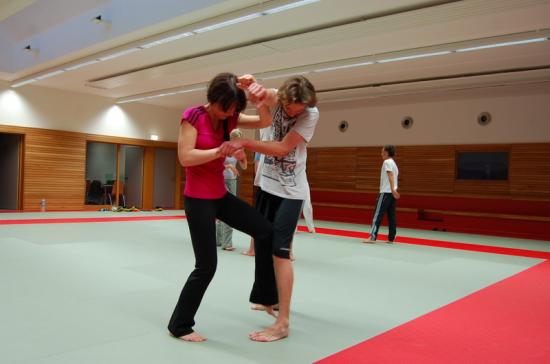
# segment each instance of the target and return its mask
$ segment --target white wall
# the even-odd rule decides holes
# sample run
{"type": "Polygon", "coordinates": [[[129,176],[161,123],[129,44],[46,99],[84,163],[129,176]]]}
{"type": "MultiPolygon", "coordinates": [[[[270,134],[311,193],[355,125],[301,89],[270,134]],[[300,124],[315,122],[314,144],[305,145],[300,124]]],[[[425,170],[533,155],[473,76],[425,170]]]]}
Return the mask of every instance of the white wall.
{"type": "MultiPolygon", "coordinates": [[[[525,143],[550,142],[550,84],[541,84],[431,93],[337,102],[319,103],[320,121],[310,147],[347,146],[377,146],[388,143],[399,145],[525,143]],[[487,127],[480,127],[476,120],[478,114],[484,111],[491,112],[493,121],[487,127]],[[406,115],[414,118],[414,126],[408,130],[402,128],[400,122],[406,115]],[[350,125],[346,133],[338,132],[338,122],[346,119],[350,125]]],[[[0,124],[83,132],[93,134],[149,139],[150,134],[156,134],[164,141],[177,141],[181,110],[170,109],[137,103],[116,105],[112,99],[31,86],[13,90],[0,84],[0,124]]],[[[253,131],[246,131],[246,137],[253,137],[253,131]]]]}
{"type": "Polygon", "coordinates": [[[319,103],[320,121],[310,147],[359,146],[379,146],[385,144],[408,145],[471,144],[526,143],[550,142],[550,85],[536,85],[480,89],[399,96],[351,101],[323,103],[319,103]],[[490,112],[493,120],[488,126],[482,127],[477,124],[477,115],[485,111],[490,112]],[[406,116],[411,116],[414,120],[413,128],[407,130],[401,127],[401,120],[406,116]],[[338,125],[341,120],[346,120],[350,124],[347,132],[343,133],[338,130],[338,125]]]}
{"type": "Polygon", "coordinates": [[[0,124],[80,132],[94,134],[142,139],[149,139],[151,134],[159,135],[161,141],[177,141],[181,111],[137,103],[116,105],[114,99],[29,85],[18,89],[10,89],[0,84],[0,124]]]}

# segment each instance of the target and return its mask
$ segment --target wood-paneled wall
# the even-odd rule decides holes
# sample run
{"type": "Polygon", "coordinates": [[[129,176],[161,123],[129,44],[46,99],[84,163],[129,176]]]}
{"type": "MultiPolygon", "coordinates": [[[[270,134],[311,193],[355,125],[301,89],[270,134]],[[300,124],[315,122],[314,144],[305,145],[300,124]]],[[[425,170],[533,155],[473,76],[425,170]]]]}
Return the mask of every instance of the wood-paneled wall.
{"type": "Polygon", "coordinates": [[[25,134],[24,141],[23,207],[24,210],[39,210],[41,198],[46,198],[48,210],[80,210],[84,203],[86,152],[86,140],[85,135],[68,132],[35,129],[25,134]]]}
{"type": "MultiPolygon", "coordinates": [[[[396,161],[400,169],[399,186],[402,193],[454,196],[464,196],[550,200],[550,143],[536,144],[476,145],[461,146],[453,145],[427,146],[397,146],[396,161]],[[456,152],[466,150],[470,151],[487,150],[508,150],[510,154],[509,181],[459,181],[455,179],[456,169],[456,152]]],[[[84,134],[80,133],[0,125],[0,132],[23,135],[23,158],[22,205],[24,210],[39,210],[41,198],[47,198],[47,210],[84,210],[86,151],[86,142],[93,141],[138,145],[149,147],[177,148],[176,143],[160,142],[84,134]]],[[[378,190],[381,164],[380,147],[340,147],[336,148],[308,148],[308,178],[312,189],[373,192],[378,190]]],[[[248,153],[249,168],[241,173],[239,191],[239,196],[251,204],[253,197],[253,180],[254,174],[253,155],[248,153]]],[[[185,171],[180,166],[177,171],[177,193],[175,206],[183,206],[182,194],[185,182],[185,171]]],[[[148,190],[152,190],[152,180],[148,179],[145,184],[148,190]]],[[[144,197],[150,196],[152,192],[144,191],[144,197]]]]}
{"type": "Polygon", "coordinates": [[[23,210],[30,211],[40,210],[40,200],[45,197],[47,204],[47,210],[86,210],[85,198],[86,142],[91,141],[144,146],[149,152],[149,157],[145,162],[145,172],[151,174],[151,176],[144,176],[144,204],[149,208],[152,202],[148,203],[145,198],[152,199],[152,168],[150,155],[153,147],[176,148],[176,143],[158,142],[126,138],[92,135],[82,133],[33,128],[0,125],[0,133],[6,133],[19,134],[23,136],[23,175],[21,196],[23,210]]]}
{"type": "MultiPolygon", "coordinates": [[[[550,144],[514,144],[510,145],[477,145],[401,146],[397,146],[397,154],[395,158],[400,171],[399,180],[399,188],[404,193],[460,196],[493,197],[502,197],[524,199],[550,199],[550,144]],[[456,180],[456,155],[458,151],[487,151],[489,150],[506,150],[510,151],[509,176],[508,181],[474,181],[456,180]]],[[[351,147],[347,148],[309,148],[307,172],[311,189],[321,189],[376,192],[379,186],[381,161],[381,147],[351,147]]]]}
{"type": "Polygon", "coordinates": [[[250,152],[247,152],[247,161],[248,165],[246,170],[239,169],[240,173],[238,191],[238,196],[250,204],[253,204],[253,192],[254,170],[254,154],[250,152]]]}

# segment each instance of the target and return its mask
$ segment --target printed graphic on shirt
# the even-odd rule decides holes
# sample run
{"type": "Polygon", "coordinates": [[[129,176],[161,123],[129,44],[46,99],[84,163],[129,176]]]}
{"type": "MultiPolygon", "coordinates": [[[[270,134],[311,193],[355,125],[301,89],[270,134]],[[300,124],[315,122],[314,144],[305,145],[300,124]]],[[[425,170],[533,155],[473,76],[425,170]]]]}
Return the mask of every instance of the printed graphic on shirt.
{"type": "MultiPolygon", "coordinates": [[[[283,157],[265,156],[262,171],[262,176],[266,178],[280,182],[282,186],[295,187],[296,185],[296,179],[295,170],[297,162],[296,159],[296,146],[293,150],[283,157]]],[[[282,141],[297,121],[297,117],[289,118],[285,115],[282,107],[278,106],[273,115],[272,128],[272,141],[282,141]]]]}

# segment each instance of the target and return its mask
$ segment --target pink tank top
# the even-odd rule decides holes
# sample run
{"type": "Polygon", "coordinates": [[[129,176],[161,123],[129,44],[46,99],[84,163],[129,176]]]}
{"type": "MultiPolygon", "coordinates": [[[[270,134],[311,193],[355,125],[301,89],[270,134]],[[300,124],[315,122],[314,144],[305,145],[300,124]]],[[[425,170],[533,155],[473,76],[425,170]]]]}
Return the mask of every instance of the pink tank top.
{"type": "MultiPolygon", "coordinates": [[[[192,198],[211,199],[217,199],[221,198],[227,193],[227,189],[225,185],[223,173],[224,169],[224,158],[222,157],[201,165],[186,167],[186,182],[184,191],[184,195],[192,198]]],[[[181,122],[187,121],[197,130],[196,149],[204,150],[216,148],[224,142],[224,129],[223,122],[214,132],[208,112],[204,106],[199,106],[185,110],[183,114],[181,122]]],[[[236,114],[226,120],[227,126],[227,136],[236,127],[238,120],[239,114],[236,114]]]]}

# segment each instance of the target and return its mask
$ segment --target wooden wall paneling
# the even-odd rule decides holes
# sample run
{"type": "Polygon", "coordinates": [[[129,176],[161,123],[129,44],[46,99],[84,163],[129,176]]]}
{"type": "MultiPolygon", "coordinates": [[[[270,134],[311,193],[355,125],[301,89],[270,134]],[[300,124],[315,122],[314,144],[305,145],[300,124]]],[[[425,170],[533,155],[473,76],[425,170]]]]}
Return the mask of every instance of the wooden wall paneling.
{"type": "Polygon", "coordinates": [[[420,192],[449,193],[453,193],[455,174],[455,152],[453,146],[397,146],[396,155],[395,160],[399,169],[399,190],[403,192],[420,192]]]}
{"type": "Polygon", "coordinates": [[[381,157],[381,147],[363,147],[361,148],[357,148],[357,177],[355,189],[372,192],[378,192],[380,183],[380,172],[383,161],[381,157]]]}
{"type": "MultiPolygon", "coordinates": [[[[469,145],[461,146],[445,145],[423,146],[397,146],[396,162],[400,171],[399,188],[404,194],[499,198],[538,199],[550,199],[550,143],[535,144],[491,145],[469,145]],[[458,151],[498,151],[505,150],[510,151],[509,181],[456,180],[456,155],[458,151]]],[[[308,178],[312,189],[321,190],[371,192],[378,190],[382,160],[380,156],[381,147],[352,147],[348,148],[308,148],[308,178]],[[356,155],[355,162],[350,161],[352,155],[356,155]]]]}
{"type": "Polygon", "coordinates": [[[510,193],[515,197],[528,196],[550,198],[550,144],[517,144],[511,146],[511,156],[509,173],[510,193]]]}
{"type": "Polygon", "coordinates": [[[24,181],[24,202],[23,209],[31,211],[40,209],[40,200],[44,197],[47,201],[47,210],[82,210],[84,202],[85,186],[85,174],[86,140],[84,134],[70,132],[28,128],[25,134],[24,181]]]}
{"type": "Polygon", "coordinates": [[[153,207],[154,176],[155,147],[144,147],[143,169],[142,200],[142,209],[147,210],[151,210],[153,207]]]}
{"type": "MultiPolygon", "coordinates": [[[[454,146],[450,145],[430,146],[397,146],[396,161],[400,169],[400,190],[406,194],[528,199],[550,199],[550,143],[532,144],[454,146]],[[497,150],[500,148],[510,150],[509,181],[455,181],[456,152],[464,150],[497,150]]],[[[146,151],[153,147],[178,148],[176,143],[141,140],[51,130],[0,125],[0,132],[23,134],[22,142],[21,193],[20,203],[23,210],[39,210],[41,198],[47,198],[47,210],[84,210],[86,141],[95,141],[146,147],[145,160],[149,160],[152,154],[146,151]]],[[[380,157],[380,147],[333,147],[327,148],[309,148],[307,171],[311,188],[338,191],[374,191],[378,189],[382,161],[380,157]]],[[[241,174],[240,185],[240,196],[251,203],[253,191],[253,156],[249,154],[250,168],[241,174]]],[[[183,207],[183,189],[185,185],[185,170],[177,163],[176,207],[183,207]]],[[[148,199],[147,194],[152,194],[152,182],[144,179],[144,203],[148,199]]],[[[149,165],[144,167],[144,176],[148,174],[149,165]]]]}
{"type": "Polygon", "coordinates": [[[254,153],[246,151],[247,159],[247,163],[248,165],[246,171],[239,168],[240,176],[238,182],[238,196],[249,204],[253,204],[253,184],[255,175],[254,172],[254,153]]]}
{"type": "Polygon", "coordinates": [[[356,156],[357,152],[357,148],[316,148],[308,150],[308,155],[314,154],[314,156],[307,168],[309,182],[312,188],[345,189],[355,189],[357,168],[357,161],[356,156]]]}

